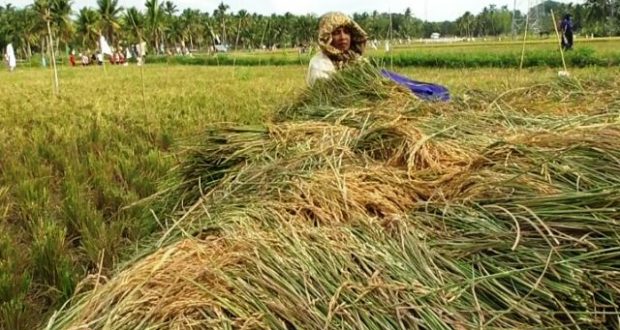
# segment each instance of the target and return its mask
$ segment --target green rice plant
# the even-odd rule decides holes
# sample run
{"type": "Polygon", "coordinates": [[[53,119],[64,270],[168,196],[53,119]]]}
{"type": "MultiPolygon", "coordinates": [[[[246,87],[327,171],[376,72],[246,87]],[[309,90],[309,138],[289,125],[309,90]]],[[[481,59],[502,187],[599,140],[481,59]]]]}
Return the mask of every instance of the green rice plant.
{"type": "MultiPolygon", "coordinates": [[[[519,68],[521,64],[521,51],[520,47],[512,49],[503,47],[497,49],[487,48],[477,48],[472,51],[464,51],[458,48],[443,47],[438,49],[420,47],[419,48],[398,50],[394,53],[388,53],[370,52],[369,58],[386,66],[409,67],[446,68],[482,68],[486,67],[507,68],[519,68]]],[[[232,66],[281,66],[308,65],[310,56],[293,56],[285,54],[275,55],[244,55],[240,54],[222,55],[202,55],[194,57],[185,57],[153,56],[148,59],[149,63],[165,63],[169,65],[232,66]]],[[[590,46],[586,45],[566,53],[566,63],[571,67],[588,67],[592,66],[607,67],[619,66],[620,62],[620,53],[613,51],[598,52],[590,46]]],[[[561,67],[563,63],[558,48],[548,44],[546,47],[527,50],[524,57],[523,67],[527,68],[548,67],[561,67]]]]}
{"type": "Polygon", "coordinates": [[[160,182],[177,162],[176,143],[199,133],[205,123],[224,121],[257,124],[262,121],[271,103],[275,103],[291,84],[271,85],[272,80],[293,81],[296,76],[276,70],[248,71],[244,81],[228,68],[208,68],[207,72],[196,75],[197,66],[188,71],[181,67],[169,70],[163,66],[149,66],[144,69],[144,86],[138,67],[102,67],[72,68],[60,66],[61,93],[57,96],[50,95],[50,70],[20,68],[14,75],[1,70],[2,80],[8,82],[0,87],[0,188],[0,234],[14,252],[2,254],[2,272],[6,271],[6,281],[1,284],[6,294],[3,298],[2,330],[32,329],[41,324],[52,310],[61,306],[76,288],[77,280],[99,270],[104,277],[117,261],[126,259],[144,238],[161,228],[151,209],[159,213],[159,206],[140,201],[160,190],[160,182]]]}
{"type": "Polygon", "coordinates": [[[66,253],[67,249],[66,234],[65,230],[54,222],[46,219],[39,219],[34,226],[33,241],[30,252],[33,264],[33,278],[38,281],[47,285],[56,291],[56,295],[65,299],[72,295],[76,285],[76,280],[73,262],[66,253]]]}
{"type": "Polygon", "coordinates": [[[620,127],[615,114],[597,114],[589,109],[560,121],[561,114],[532,115],[518,108],[523,95],[544,104],[570,102],[591,96],[611,100],[618,92],[575,81],[565,81],[499,95],[485,94],[468,108],[465,98],[450,104],[423,104],[397,89],[382,90],[383,83],[354,70],[344,72],[324,84],[340,82],[336,90],[317,86],[277,113],[274,122],[259,127],[213,126],[183,153],[184,160],[160,198],[164,211],[163,231],[144,243],[146,247],[106,283],[88,283],[98,288],[75,297],[72,306],[54,315],[47,328],[51,330],[87,326],[94,329],[147,327],[155,329],[191,327],[213,328],[328,329],[480,329],[565,328],[594,329],[618,327],[619,301],[620,210],[620,127]]]}
{"type": "MultiPolygon", "coordinates": [[[[532,196],[542,189],[570,189],[577,194],[574,199],[613,180],[615,151],[601,141],[613,140],[614,134],[599,132],[601,127],[617,121],[618,82],[615,68],[571,70],[576,80],[553,80],[558,70],[457,70],[402,68],[397,70],[419,79],[448,85],[455,93],[453,104],[427,104],[398,91],[383,83],[358,76],[355,89],[338,86],[339,95],[324,87],[321,100],[308,99],[302,104],[305,66],[251,68],[148,65],[144,68],[144,100],[140,72],[137,67],[61,68],[61,96],[50,97],[48,70],[19,70],[13,74],[2,72],[0,123],[0,183],[6,193],[0,199],[0,230],[11,251],[2,255],[7,274],[5,310],[7,329],[30,329],[45,322],[47,316],[66,301],[61,291],[70,292],[61,275],[67,268],[72,282],[87,278],[76,290],[101,289],[113,269],[125,269],[165,244],[174,244],[184,237],[232,236],[244,226],[259,233],[281,230],[283,223],[324,227],[327,232],[335,225],[358,227],[372,237],[385,230],[380,226],[361,226],[365,220],[387,225],[386,233],[397,227],[399,216],[418,204],[449,200],[465,189],[489,204],[501,202],[479,192],[493,190],[511,192],[511,185],[523,189],[506,198],[532,196]],[[556,141],[571,129],[591,136],[583,144],[571,137],[576,147],[539,145],[514,137],[545,133],[538,138],[556,141]],[[478,187],[466,171],[482,150],[498,158],[472,172],[480,176],[478,187]],[[218,180],[208,181],[211,160],[223,166],[218,180]],[[281,121],[269,120],[275,111],[291,105],[292,109],[281,121]],[[512,153],[510,167],[500,167],[509,150],[518,150],[523,156],[512,153]],[[502,189],[494,188],[487,180],[504,184],[502,189]],[[409,180],[417,180],[414,187],[401,186],[409,180]],[[55,257],[58,270],[48,266],[55,257]],[[396,168],[379,166],[385,162],[396,168]],[[602,157],[599,163],[589,157],[602,157]]],[[[578,227],[580,217],[592,224],[591,215],[582,212],[568,218],[566,228],[578,227]]],[[[204,265],[191,263],[191,258],[182,260],[199,274],[204,265]]],[[[425,315],[436,324],[446,323],[438,313],[425,315]]],[[[611,212],[598,204],[593,210],[608,218],[611,212]]],[[[237,324],[223,317],[220,324],[237,324]]],[[[260,241],[263,233],[247,242],[260,241]]],[[[382,321],[390,318],[371,314],[382,321]]],[[[266,63],[270,55],[258,60],[266,63]]]]}
{"type": "MultiPolygon", "coordinates": [[[[29,324],[29,312],[31,312],[25,302],[31,283],[31,277],[28,271],[24,271],[24,265],[19,264],[19,260],[23,260],[23,253],[18,252],[12,243],[9,228],[0,222],[0,227],[2,234],[0,234],[0,329],[16,329],[25,324],[29,324]]],[[[0,198],[2,193],[0,190],[0,198]]]]}

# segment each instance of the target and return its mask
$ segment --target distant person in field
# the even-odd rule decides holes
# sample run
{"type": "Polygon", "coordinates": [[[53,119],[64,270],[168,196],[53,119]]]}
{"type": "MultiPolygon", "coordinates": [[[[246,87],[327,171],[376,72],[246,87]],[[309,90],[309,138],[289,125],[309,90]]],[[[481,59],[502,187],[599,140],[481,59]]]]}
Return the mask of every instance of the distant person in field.
{"type": "Polygon", "coordinates": [[[574,28],[574,24],[572,18],[570,14],[566,14],[560,24],[560,29],[562,33],[562,38],[561,45],[564,50],[570,50],[573,48],[574,38],[573,30],[574,28]]]}
{"type": "Polygon", "coordinates": [[[319,79],[329,78],[332,74],[346,66],[347,64],[361,60],[367,41],[367,34],[357,23],[343,13],[331,12],[321,17],[319,24],[319,38],[318,42],[320,50],[310,61],[307,77],[307,81],[308,85],[312,85],[319,79]]]}
{"type": "Polygon", "coordinates": [[[76,51],[72,50],[69,56],[69,60],[70,64],[72,67],[76,66],[75,53],[75,52],[76,51]]]}
{"type": "Polygon", "coordinates": [[[80,53],[79,56],[79,57],[81,61],[82,66],[88,66],[89,64],[89,57],[85,54],[80,53]]]}
{"type": "Polygon", "coordinates": [[[16,58],[13,46],[10,42],[6,48],[5,59],[7,63],[8,67],[11,72],[15,70],[16,66],[16,58]]]}

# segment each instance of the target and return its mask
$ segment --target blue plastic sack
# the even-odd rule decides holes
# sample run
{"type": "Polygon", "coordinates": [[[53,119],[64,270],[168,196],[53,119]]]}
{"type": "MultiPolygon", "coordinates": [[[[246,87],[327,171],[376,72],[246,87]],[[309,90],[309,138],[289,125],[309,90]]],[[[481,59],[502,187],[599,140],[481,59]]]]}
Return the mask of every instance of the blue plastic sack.
{"type": "Polygon", "coordinates": [[[383,76],[407,88],[419,98],[430,101],[441,101],[446,102],[450,100],[449,90],[445,87],[440,85],[412,80],[406,77],[384,69],[381,72],[383,76]]]}

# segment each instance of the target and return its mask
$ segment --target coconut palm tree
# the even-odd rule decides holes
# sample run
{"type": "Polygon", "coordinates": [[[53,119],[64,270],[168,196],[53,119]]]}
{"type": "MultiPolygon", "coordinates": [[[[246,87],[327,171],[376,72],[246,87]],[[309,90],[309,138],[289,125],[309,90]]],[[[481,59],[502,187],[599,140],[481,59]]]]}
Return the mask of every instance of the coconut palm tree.
{"type": "Polygon", "coordinates": [[[178,13],[178,7],[171,1],[165,1],[163,5],[163,9],[167,16],[170,18],[176,14],[177,11],[178,13]]]}
{"type": "Polygon", "coordinates": [[[32,45],[34,45],[38,42],[42,25],[39,20],[36,12],[31,7],[27,7],[15,12],[15,25],[16,37],[17,37],[25,55],[29,58],[32,56],[32,45]]]}
{"type": "Polygon", "coordinates": [[[54,46],[52,31],[52,22],[55,18],[54,9],[54,0],[35,0],[33,7],[40,17],[41,21],[45,22],[45,25],[47,29],[47,48],[51,58],[51,63],[54,71],[55,91],[58,94],[59,86],[58,77],[56,67],[56,59],[55,54],[53,50],[53,44],[54,46]]]}
{"type": "Polygon", "coordinates": [[[124,16],[122,20],[126,30],[129,31],[129,35],[130,35],[134,42],[142,42],[144,38],[145,18],[143,14],[135,7],[130,7],[132,8],[127,9],[124,16]]]}
{"type": "Polygon", "coordinates": [[[11,4],[8,4],[4,7],[0,6],[0,49],[4,49],[7,44],[15,41],[15,35],[17,30],[15,25],[17,21],[18,12],[13,8],[11,4]]]}
{"type": "Polygon", "coordinates": [[[613,19],[616,1],[608,0],[587,0],[584,4],[586,11],[586,20],[589,27],[588,30],[593,32],[598,35],[608,35],[613,34],[613,30],[615,29],[614,18],[613,19]]]}
{"type": "Polygon", "coordinates": [[[318,24],[318,18],[312,15],[298,16],[294,25],[295,26],[294,31],[296,43],[306,45],[308,45],[314,40],[316,32],[316,27],[318,24]]]}
{"type": "Polygon", "coordinates": [[[218,7],[214,12],[213,16],[217,20],[219,24],[221,29],[222,37],[221,43],[223,44],[227,44],[226,25],[227,18],[227,14],[226,12],[230,7],[222,2],[218,5],[218,7]]]}
{"type": "Polygon", "coordinates": [[[146,27],[150,33],[152,40],[157,52],[161,51],[160,50],[160,39],[163,35],[164,21],[164,12],[162,4],[157,0],[146,0],[145,6],[147,10],[146,13],[146,27]]]}
{"type": "Polygon", "coordinates": [[[56,41],[55,47],[57,54],[61,41],[66,47],[73,34],[73,23],[70,17],[72,13],[71,4],[71,0],[50,0],[49,4],[51,12],[51,21],[52,31],[56,41]]]}
{"type": "Polygon", "coordinates": [[[467,38],[471,38],[472,36],[472,26],[474,22],[475,18],[469,11],[466,11],[461,17],[456,20],[456,23],[459,29],[461,37],[462,36],[466,36],[467,38]]]}
{"type": "Polygon", "coordinates": [[[95,46],[98,41],[98,38],[101,33],[101,17],[98,11],[87,7],[84,7],[79,11],[76,22],[76,31],[79,35],[81,39],[81,43],[82,47],[88,47],[95,46]]]}
{"type": "Polygon", "coordinates": [[[612,0],[588,0],[584,3],[588,9],[588,19],[592,21],[603,20],[608,17],[611,13],[612,5],[612,0]]]}
{"type": "Polygon", "coordinates": [[[175,16],[171,16],[167,21],[165,28],[165,34],[166,38],[165,39],[170,47],[173,47],[181,43],[183,46],[185,42],[184,31],[184,27],[181,20],[175,16]]]}
{"type": "Polygon", "coordinates": [[[189,41],[190,45],[190,49],[194,49],[194,36],[199,34],[200,24],[200,11],[194,10],[187,8],[182,13],[180,17],[182,24],[185,38],[189,41]]]}
{"type": "Polygon", "coordinates": [[[32,7],[38,15],[40,20],[45,23],[46,29],[46,41],[48,48],[52,44],[51,39],[52,41],[52,10],[50,0],[35,0],[32,7]]]}
{"type": "Polygon", "coordinates": [[[104,36],[109,40],[112,45],[115,41],[115,31],[119,29],[120,25],[119,14],[122,12],[123,8],[118,5],[118,0],[97,0],[98,10],[101,20],[101,31],[104,36]]]}
{"type": "Polygon", "coordinates": [[[237,28],[237,35],[235,41],[234,49],[237,50],[240,39],[240,38],[242,31],[246,26],[250,17],[248,12],[245,10],[240,10],[237,15],[236,17],[238,25],[237,28]]]}
{"type": "Polygon", "coordinates": [[[215,48],[216,44],[216,33],[213,27],[217,24],[214,17],[211,17],[207,12],[202,15],[201,22],[202,27],[208,32],[208,35],[210,39],[212,47],[215,48]]]}

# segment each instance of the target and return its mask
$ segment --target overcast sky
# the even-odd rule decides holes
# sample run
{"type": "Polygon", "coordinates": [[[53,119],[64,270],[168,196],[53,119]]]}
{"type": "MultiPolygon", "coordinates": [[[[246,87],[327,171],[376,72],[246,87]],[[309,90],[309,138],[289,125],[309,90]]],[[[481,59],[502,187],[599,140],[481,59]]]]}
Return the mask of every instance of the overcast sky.
{"type": "MultiPolygon", "coordinates": [[[[476,14],[489,4],[500,6],[506,5],[512,9],[515,0],[379,0],[312,0],[308,1],[292,0],[228,0],[223,2],[230,6],[232,11],[236,12],[241,9],[264,14],[291,12],[295,14],[313,13],[319,15],[329,11],[342,11],[347,13],[360,12],[377,10],[381,12],[404,12],[407,7],[411,8],[416,17],[433,21],[453,20],[460,16],[466,11],[476,14]]],[[[180,9],[191,8],[212,12],[222,0],[172,0],[180,9]]],[[[124,7],[135,6],[142,9],[145,0],[119,0],[119,4],[124,7]]],[[[77,9],[86,6],[96,6],[96,0],[73,0],[73,7],[77,9]]],[[[0,0],[0,3],[11,3],[16,6],[20,7],[31,4],[34,0],[0,0]]],[[[524,11],[527,7],[528,3],[537,2],[532,0],[517,0],[517,7],[524,11]]],[[[567,1],[559,0],[563,2],[570,2],[579,3],[584,1],[580,0],[567,1]]]]}

